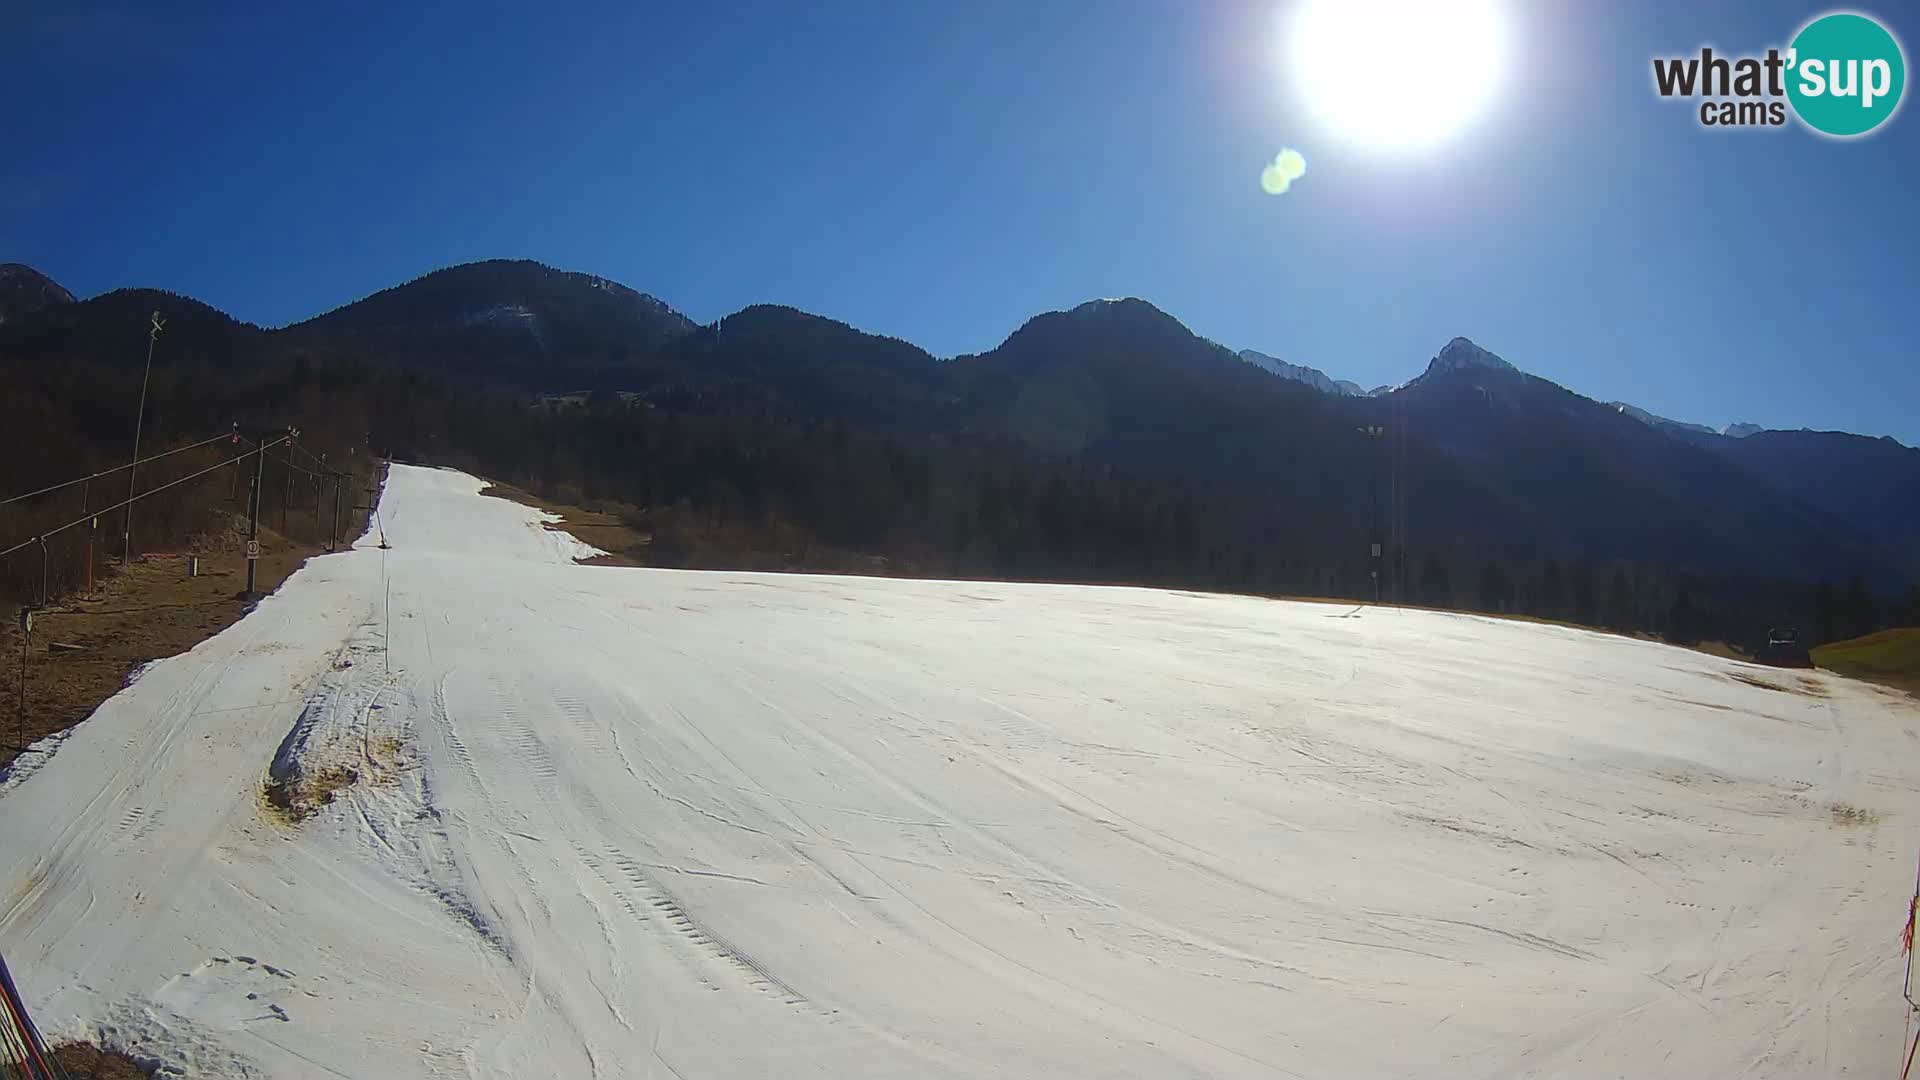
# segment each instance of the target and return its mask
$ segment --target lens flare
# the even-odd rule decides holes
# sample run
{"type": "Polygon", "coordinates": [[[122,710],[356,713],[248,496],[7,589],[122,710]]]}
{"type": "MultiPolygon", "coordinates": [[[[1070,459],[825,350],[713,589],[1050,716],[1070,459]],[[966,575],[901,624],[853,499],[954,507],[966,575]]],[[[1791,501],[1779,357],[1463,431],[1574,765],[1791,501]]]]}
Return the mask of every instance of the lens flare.
{"type": "Polygon", "coordinates": [[[1260,179],[1262,189],[1270,195],[1284,194],[1290,189],[1292,182],[1305,175],[1306,163],[1304,156],[1294,148],[1283,148],[1272,161],[1263,168],[1260,179]]]}

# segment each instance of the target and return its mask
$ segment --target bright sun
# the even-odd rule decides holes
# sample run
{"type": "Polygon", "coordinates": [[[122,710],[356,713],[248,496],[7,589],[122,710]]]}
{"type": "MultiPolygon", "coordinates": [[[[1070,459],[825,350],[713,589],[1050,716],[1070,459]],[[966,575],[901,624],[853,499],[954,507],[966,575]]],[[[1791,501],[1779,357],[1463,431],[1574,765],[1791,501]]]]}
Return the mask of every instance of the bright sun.
{"type": "Polygon", "coordinates": [[[1460,129],[1480,111],[1501,80],[1506,54],[1506,24],[1498,0],[1302,0],[1287,28],[1289,61],[1294,85],[1323,123],[1342,136],[1383,148],[1411,148],[1436,143],[1460,129]]]}

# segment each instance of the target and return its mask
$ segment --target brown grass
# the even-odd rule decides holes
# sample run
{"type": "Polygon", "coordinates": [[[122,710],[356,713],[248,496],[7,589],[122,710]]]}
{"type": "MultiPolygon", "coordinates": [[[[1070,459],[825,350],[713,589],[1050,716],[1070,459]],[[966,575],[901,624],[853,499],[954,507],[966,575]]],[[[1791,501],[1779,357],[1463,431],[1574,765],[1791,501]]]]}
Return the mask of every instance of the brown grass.
{"type": "Polygon", "coordinates": [[[1858,807],[1836,801],[1829,806],[1832,824],[1837,827],[1866,827],[1878,825],[1882,819],[1880,813],[1870,809],[1858,807]]]}
{"type": "Polygon", "coordinates": [[[289,783],[270,778],[263,786],[263,795],[267,805],[289,824],[298,824],[333,802],[338,793],[360,780],[358,769],[333,763],[289,783]]]}
{"type": "Polygon", "coordinates": [[[1703,641],[1690,646],[1693,650],[1724,659],[1747,661],[1751,659],[1750,655],[1725,642],[1715,641],[1703,641]]]}
{"type": "Polygon", "coordinates": [[[1877,632],[1855,639],[1827,644],[1813,650],[1813,659],[1817,666],[1844,676],[1880,684],[1920,698],[1920,628],[1895,628],[1877,632]]]}
{"type": "Polygon", "coordinates": [[[504,499],[561,516],[564,520],[547,526],[567,533],[609,554],[582,561],[590,565],[642,566],[645,549],[652,539],[650,535],[629,525],[617,514],[555,503],[511,485],[491,483],[480,494],[504,499]]]}
{"type": "Polygon", "coordinates": [[[147,1080],[154,1074],[127,1055],[85,1043],[67,1043],[52,1048],[53,1057],[60,1068],[73,1080],[147,1080]]]}
{"type": "MultiPolygon", "coordinates": [[[[36,615],[29,654],[24,718],[18,710],[21,638],[12,618],[0,632],[0,766],[12,761],[21,749],[37,739],[72,727],[125,685],[129,673],[146,662],[182,653],[236,622],[249,607],[239,596],[245,585],[245,559],[237,531],[202,540],[181,554],[200,554],[200,576],[188,577],[184,556],[142,560],[100,582],[93,599],[70,598],[36,615]],[[54,649],[49,643],[78,646],[75,650],[54,649]]],[[[292,542],[263,527],[255,588],[264,593],[276,588],[309,557],[325,549],[292,542]]]]}

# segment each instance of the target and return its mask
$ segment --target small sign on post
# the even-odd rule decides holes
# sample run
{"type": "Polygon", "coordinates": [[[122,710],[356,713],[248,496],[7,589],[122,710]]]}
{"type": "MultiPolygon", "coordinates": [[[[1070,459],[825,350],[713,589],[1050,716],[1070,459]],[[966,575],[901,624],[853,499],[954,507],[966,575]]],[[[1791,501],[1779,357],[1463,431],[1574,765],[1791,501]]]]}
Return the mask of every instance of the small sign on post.
{"type": "Polygon", "coordinates": [[[260,552],[260,547],[258,539],[249,539],[246,543],[246,548],[245,557],[249,560],[258,560],[260,552]]]}
{"type": "Polygon", "coordinates": [[[18,626],[22,633],[30,635],[33,627],[34,615],[32,608],[23,605],[18,611],[18,626]]]}

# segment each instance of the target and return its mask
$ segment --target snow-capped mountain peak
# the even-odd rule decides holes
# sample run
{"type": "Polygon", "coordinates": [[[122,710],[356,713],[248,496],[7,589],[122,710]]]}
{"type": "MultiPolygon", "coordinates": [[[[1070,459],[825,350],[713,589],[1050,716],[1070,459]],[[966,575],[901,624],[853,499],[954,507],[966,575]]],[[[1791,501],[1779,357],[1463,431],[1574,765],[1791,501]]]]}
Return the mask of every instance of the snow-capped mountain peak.
{"type": "Polygon", "coordinates": [[[1618,412],[1632,417],[1650,426],[1676,429],[1697,434],[1710,435],[1719,434],[1709,426],[1679,421],[1658,415],[1624,402],[1616,402],[1607,403],[1618,412]]]}
{"type": "Polygon", "coordinates": [[[1295,365],[1255,350],[1245,349],[1237,354],[1243,361],[1286,379],[1306,384],[1324,393],[1342,396],[1367,396],[1369,392],[1357,384],[1346,380],[1336,380],[1318,369],[1302,365],[1295,365]]]}
{"type": "Polygon", "coordinates": [[[1744,438],[1765,430],[1761,425],[1741,422],[1732,423],[1719,430],[1707,425],[1679,421],[1651,413],[1626,402],[1609,402],[1608,406],[1625,415],[1631,416],[1650,426],[1693,435],[1710,436],[1721,435],[1732,438],[1744,438]]]}

